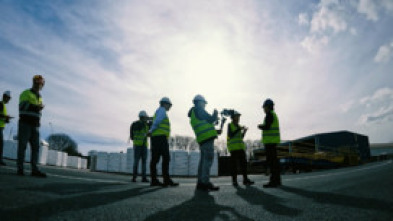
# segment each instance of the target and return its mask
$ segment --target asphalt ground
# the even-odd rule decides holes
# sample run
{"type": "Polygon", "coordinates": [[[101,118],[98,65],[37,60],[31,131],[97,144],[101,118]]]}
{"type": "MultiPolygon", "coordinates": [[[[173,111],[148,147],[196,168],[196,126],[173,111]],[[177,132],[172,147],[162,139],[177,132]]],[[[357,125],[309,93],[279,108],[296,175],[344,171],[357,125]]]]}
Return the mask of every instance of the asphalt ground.
{"type": "MultiPolygon", "coordinates": [[[[42,171],[48,173],[48,178],[38,178],[29,176],[29,167],[26,163],[26,175],[22,177],[16,175],[16,168],[15,161],[6,161],[7,167],[0,167],[0,221],[13,220],[113,220],[196,220],[200,221],[221,220],[364,220],[393,220],[393,161],[385,161],[353,167],[292,175],[282,175],[283,186],[275,189],[265,189],[261,187],[269,179],[264,175],[253,175],[249,177],[257,183],[249,188],[241,185],[237,188],[232,186],[230,177],[212,177],[212,182],[221,187],[220,191],[207,193],[195,190],[195,178],[174,177],[175,181],[180,183],[180,187],[151,187],[147,184],[139,182],[133,184],[129,175],[102,173],[46,166],[41,166],[42,171]]],[[[242,179],[240,175],[238,179],[240,184],[242,179]]]]}

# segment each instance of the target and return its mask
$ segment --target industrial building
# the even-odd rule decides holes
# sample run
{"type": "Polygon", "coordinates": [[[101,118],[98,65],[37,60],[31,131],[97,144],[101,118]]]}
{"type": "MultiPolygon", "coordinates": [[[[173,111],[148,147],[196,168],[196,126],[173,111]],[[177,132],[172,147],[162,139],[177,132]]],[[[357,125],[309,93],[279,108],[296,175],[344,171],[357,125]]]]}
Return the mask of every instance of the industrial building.
{"type": "MultiPolygon", "coordinates": [[[[282,168],[296,171],[300,169],[305,170],[309,170],[323,168],[334,168],[344,166],[358,165],[359,164],[364,163],[370,160],[370,147],[369,140],[367,136],[348,131],[338,131],[336,132],[320,133],[290,141],[285,142],[278,145],[278,155],[282,168]]],[[[259,163],[262,164],[265,156],[263,148],[255,151],[254,155],[259,163]]]]}

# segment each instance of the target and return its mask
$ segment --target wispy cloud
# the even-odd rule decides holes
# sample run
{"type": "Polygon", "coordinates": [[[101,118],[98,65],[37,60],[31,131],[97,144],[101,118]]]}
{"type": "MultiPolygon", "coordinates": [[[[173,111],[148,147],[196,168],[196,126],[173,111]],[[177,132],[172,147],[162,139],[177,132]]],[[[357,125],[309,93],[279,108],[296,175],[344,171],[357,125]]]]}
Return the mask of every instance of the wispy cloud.
{"type": "Polygon", "coordinates": [[[374,58],[374,61],[378,63],[385,63],[389,61],[390,61],[391,58],[393,53],[393,41],[389,44],[387,44],[383,45],[379,48],[377,53],[374,58]]]}

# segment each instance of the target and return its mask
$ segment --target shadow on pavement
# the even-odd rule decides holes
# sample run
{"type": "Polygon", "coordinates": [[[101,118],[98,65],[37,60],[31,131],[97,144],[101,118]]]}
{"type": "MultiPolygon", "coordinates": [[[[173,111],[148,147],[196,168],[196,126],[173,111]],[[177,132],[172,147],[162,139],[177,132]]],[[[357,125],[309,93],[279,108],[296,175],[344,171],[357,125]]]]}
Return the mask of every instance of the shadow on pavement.
{"type": "Polygon", "coordinates": [[[60,213],[70,211],[75,211],[92,208],[113,203],[119,201],[156,191],[162,188],[139,187],[122,191],[112,192],[103,192],[79,195],[74,197],[66,198],[62,198],[37,204],[27,206],[10,210],[1,210],[1,220],[39,220],[44,217],[48,217],[60,213]]]}
{"type": "Polygon", "coordinates": [[[284,186],[280,188],[285,191],[289,192],[305,197],[312,199],[317,202],[323,204],[329,204],[340,205],[344,207],[352,207],[362,209],[370,209],[382,211],[387,212],[393,215],[393,203],[385,201],[376,199],[359,197],[344,195],[334,193],[330,192],[319,192],[296,188],[287,186],[284,186]]]}
{"type": "Polygon", "coordinates": [[[236,210],[230,207],[216,204],[214,197],[210,195],[207,192],[195,191],[193,198],[169,209],[162,211],[156,213],[150,216],[145,219],[146,221],[169,220],[173,221],[180,220],[185,220],[208,221],[217,219],[222,220],[239,220],[250,221],[253,219],[250,219],[237,212],[236,210]]]}
{"type": "Polygon", "coordinates": [[[267,193],[260,190],[256,188],[251,186],[248,186],[244,189],[239,187],[237,190],[236,194],[238,195],[248,202],[253,205],[260,205],[266,210],[274,214],[279,215],[293,217],[300,215],[302,211],[298,209],[288,207],[282,204],[285,200],[267,193]]]}
{"type": "Polygon", "coordinates": [[[51,193],[59,195],[66,195],[93,192],[104,189],[108,187],[113,187],[123,185],[125,184],[107,183],[96,184],[92,185],[91,183],[63,183],[57,182],[59,183],[54,183],[46,184],[42,186],[36,187],[23,188],[19,188],[19,190],[23,190],[27,191],[38,192],[51,193]]]}

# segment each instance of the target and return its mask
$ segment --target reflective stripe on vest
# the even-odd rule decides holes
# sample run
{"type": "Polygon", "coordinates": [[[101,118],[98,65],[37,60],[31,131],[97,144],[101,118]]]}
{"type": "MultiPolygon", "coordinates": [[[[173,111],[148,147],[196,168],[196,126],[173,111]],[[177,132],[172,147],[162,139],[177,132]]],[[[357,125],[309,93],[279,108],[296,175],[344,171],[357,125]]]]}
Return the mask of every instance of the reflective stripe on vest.
{"type": "Polygon", "coordinates": [[[133,132],[134,138],[133,142],[134,146],[142,146],[146,147],[147,145],[147,136],[146,136],[148,132],[148,127],[144,122],[144,128],[143,128],[139,130],[134,130],[133,132]]]}
{"type": "Polygon", "coordinates": [[[37,105],[42,104],[42,99],[41,97],[37,98],[37,96],[29,89],[27,90],[26,90],[20,95],[19,102],[19,114],[22,115],[32,116],[35,117],[40,118],[42,114],[39,112],[29,111],[28,109],[30,104],[37,105]]]}
{"type": "MultiPolygon", "coordinates": [[[[273,122],[271,125],[270,129],[266,130],[262,130],[262,143],[265,144],[279,144],[280,142],[280,134],[279,121],[277,116],[275,112],[273,111],[271,111],[271,112],[273,116],[273,122]]],[[[265,125],[265,122],[264,123],[265,125]]]]}
{"type": "MultiPolygon", "coordinates": [[[[170,122],[168,117],[166,116],[161,122],[156,129],[152,132],[152,136],[160,136],[165,135],[168,139],[170,135],[170,122]]],[[[153,122],[155,121],[156,117],[156,115],[154,115],[153,122]]]]}
{"type": "Polygon", "coordinates": [[[3,102],[1,103],[3,106],[3,113],[2,113],[4,117],[4,119],[2,116],[0,119],[0,128],[4,128],[5,127],[5,117],[7,114],[6,106],[3,102]]]}
{"type": "Polygon", "coordinates": [[[217,132],[215,129],[213,124],[209,123],[205,120],[199,120],[195,115],[194,109],[192,109],[190,123],[196,136],[197,142],[200,143],[214,137],[217,137],[217,132]]]}
{"type": "MultiPolygon", "coordinates": [[[[241,131],[238,131],[231,139],[228,135],[227,140],[227,147],[230,152],[236,150],[245,150],[246,148],[245,143],[244,143],[241,131]]],[[[229,130],[232,132],[236,131],[238,128],[237,126],[232,123],[230,123],[228,129],[229,130]]]]}

